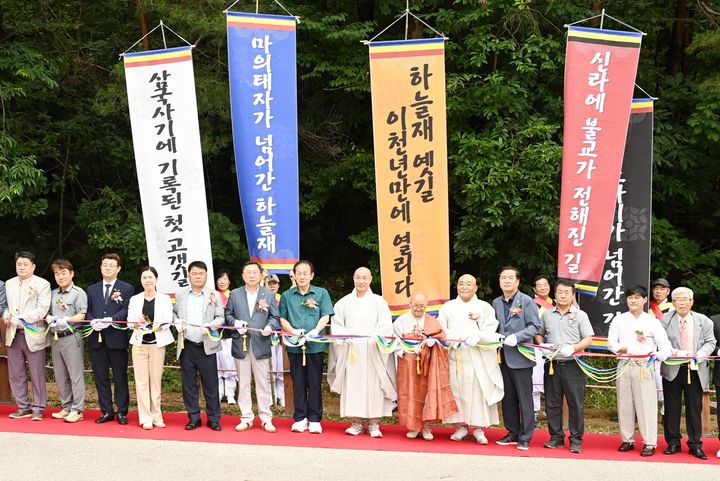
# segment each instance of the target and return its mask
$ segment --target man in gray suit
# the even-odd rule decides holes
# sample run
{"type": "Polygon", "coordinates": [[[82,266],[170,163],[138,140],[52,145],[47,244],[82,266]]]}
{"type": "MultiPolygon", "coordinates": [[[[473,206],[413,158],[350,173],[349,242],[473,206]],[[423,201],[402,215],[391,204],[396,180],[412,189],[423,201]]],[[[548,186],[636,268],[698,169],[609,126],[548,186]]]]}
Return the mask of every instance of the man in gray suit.
{"type": "Polygon", "coordinates": [[[51,291],[49,282],[33,274],[36,266],[34,254],[26,251],[22,251],[15,254],[17,276],[8,280],[6,285],[7,307],[3,312],[6,328],[5,342],[7,347],[7,354],[10,385],[18,410],[8,415],[13,419],[29,417],[34,421],[41,421],[47,404],[47,398],[45,382],[45,372],[46,348],[48,344],[46,335],[28,334],[31,330],[44,331],[47,326],[45,319],[50,307],[51,299],[51,291]],[[26,370],[30,373],[34,401],[31,405],[28,399],[28,382],[26,370]]]}
{"type": "Polygon", "coordinates": [[[260,264],[249,260],[243,265],[242,276],[245,285],[232,291],[225,311],[225,324],[236,328],[232,333],[232,355],[235,359],[239,382],[238,403],[241,413],[240,423],[235,427],[235,431],[243,431],[251,428],[254,418],[251,395],[251,381],[254,377],[258,412],[262,427],[266,432],[275,433],[276,429],[272,422],[272,397],[269,379],[269,364],[271,356],[271,342],[270,335],[273,330],[279,330],[278,311],[273,292],[266,288],[260,286],[262,271],[260,264]]]}
{"type": "Polygon", "coordinates": [[[667,312],[663,317],[661,323],[667,334],[673,350],[673,355],[679,357],[693,357],[692,361],[680,365],[662,364],[661,371],[665,401],[665,413],[663,419],[664,434],[668,447],[663,453],[670,455],[681,452],[680,420],[683,395],[686,409],[686,424],[688,435],[687,444],[691,455],[703,460],[708,459],[702,448],[702,426],[701,417],[703,392],[709,390],[709,362],[702,357],[711,356],[717,344],[713,332],[713,322],[706,316],[691,310],[694,302],[692,290],[686,287],[679,287],[672,291],[671,299],[676,310],[667,312]]]}
{"type": "Polygon", "coordinates": [[[193,261],[188,267],[189,286],[177,292],[174,307],[174,320],[179,334],[177,356],[180,360],[183,389],[183,400],[189,419],[184,429],[192,430],[201,426],[198,385],[197,378],[199,373],[206,405],[207,417],[207,426],[213,430],[220,431],[220,404],[219,397],[216,353],[222,349],[220,341],[211,339],[203,326],[221,326],[224,320],[223,315],[224,309],[219,294],[206,286],[207,278],[207,265],[201,261],[193,261]]]}
{"type": "Polygon", "coordinates": [[[517,344],[523,342],[533,342],[535,336],[540,330],[540,324],[538,307],[531,297],[519,291],[520,273],[516,267],[509,266],[502,269],[499,276],[499,283],[503,294],[493,301],[496,317],[499,321],[498,332],[505,337],[502,352],[501,370],[503,378],[505,393],[502,402],[503,420],[508,433],[495,443],[502,445],[517,445],[518,450],[528,450],[534,427],[534,409],[532,393],[532,371],[535,363],[521,354],[517,348],[517,344]]]}

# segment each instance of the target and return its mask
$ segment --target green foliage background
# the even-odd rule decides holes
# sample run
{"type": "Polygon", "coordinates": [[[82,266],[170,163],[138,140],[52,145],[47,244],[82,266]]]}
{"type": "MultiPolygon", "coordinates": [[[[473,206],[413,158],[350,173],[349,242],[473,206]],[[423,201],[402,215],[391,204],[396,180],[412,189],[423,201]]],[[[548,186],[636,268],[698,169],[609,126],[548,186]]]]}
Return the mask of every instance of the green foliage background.
{"type": "MultiPolygon", "coordinates": [[[[509,263],[521,266],[527,280],[539,273],[555,273],[559,204],[565,23],[596,15],[601,9],[645,32],[637,83],[660,100],[656,104],[652,274],[668,277],[673,285],[687,284],[697,292],[696,308],[711,315],[720,311],[718,196],[720,129],[720,2],[716,0],[415,0],[410,10],[450,38],[446,57],[452,253],[452,273],[471,272],[479,276],[483,297],[495,293],[497,268],[509,263]]],[[[23,248],[37,251],[39,274],[50,278],[49,263],[57,256],[68,257],[76,266],[80,286],[96,280],[99,254],[117,249],[126,259],[122,277],[136,284],[136,268],[147,261],[122,66],[117,56],[142,36],[141,16],[152,29],[161,20],[195,45],[194,62],[215,267],[238,267],[247,254],[234,173],[227,74],[226,34],[223,12],[231,0],[51,0],[0,0],[0,233],[0,279],[14,276],[13,251],[23,248]]],[[[302,19],[298,29],[298,74],[302,256],[315,261],[318,281],[336,296],[349,289],[351,270],[365,263],[378,270],[377,240],[367,48],[359,41],[372,37],[405,10],[403,0],[288,0],[282,4],[302,19]]],[[[411,38],[432,35],[420,23],[411,20],[408,33],[411,38]]],[[[381,38],[401,38],[405,29],[402,21],[381,38]]],[[[262,13],[283,13],[274,2],[260,2],[262,13]]],[[[255,2],[240,1],[233,9],[254,12],[255,2]]],[[[161,36],[152,34],[150,48],[162,48],[161,36]]],[[[169,34],[168,46],[181,44],[169,34]]],[[[620,27],[607,19],[605,27],[620,27]]]]}

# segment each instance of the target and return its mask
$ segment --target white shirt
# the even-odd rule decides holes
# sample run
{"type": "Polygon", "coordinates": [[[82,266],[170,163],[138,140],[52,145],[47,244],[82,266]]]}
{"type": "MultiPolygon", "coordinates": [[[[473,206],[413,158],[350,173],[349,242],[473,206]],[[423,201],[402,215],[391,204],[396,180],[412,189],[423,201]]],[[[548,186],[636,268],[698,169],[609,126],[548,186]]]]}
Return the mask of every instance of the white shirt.
{"type": "Polygon", "coordinates": [[[185,333],[185,338],[193,342],[199,343],[203,341],[203,331],[201,327],[195,327],[204,323],[204,307],[203,300],[204,298],[202,290],[198,295],[192,290],[190,290],[187,300],[187,322],[196,326],[186,326],[185,333]]]}
{"type": "MultiPolygon", "coordinates": [[[[259,289],[260,288],[256,288],[255,292],[251,293],[247,286],[245,290],[247,297],[248,308],[250,317],[252,317],[256,306],[259,289]]],[[[247,321],[249,322],[249,318],[247,321]]]]}
{"type": "Polygon", "coordinates": [[[617,354],[622,347],[627,347],[627,355],[635,355],[652,354],[658,351],[666,356],[670,356],[672,349],[666,333],[660,322],[655,316],[642,312],[637,318],[628,311],[615,317],[611,323],[608,334],[608,349],[617,354]]]}

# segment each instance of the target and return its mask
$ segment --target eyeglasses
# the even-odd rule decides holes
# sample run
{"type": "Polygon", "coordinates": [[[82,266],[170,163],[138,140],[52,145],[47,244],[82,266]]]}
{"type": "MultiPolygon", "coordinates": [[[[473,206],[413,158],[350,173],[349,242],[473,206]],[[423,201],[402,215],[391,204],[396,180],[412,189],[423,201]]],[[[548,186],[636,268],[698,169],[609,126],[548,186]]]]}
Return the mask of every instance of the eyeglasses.
{"type": "Polygon", "coordinates": [[[673,299],[677,302],[688,302],[693,300],[692,298],[682,297],[683,298],[679,298],[673,299]]]}

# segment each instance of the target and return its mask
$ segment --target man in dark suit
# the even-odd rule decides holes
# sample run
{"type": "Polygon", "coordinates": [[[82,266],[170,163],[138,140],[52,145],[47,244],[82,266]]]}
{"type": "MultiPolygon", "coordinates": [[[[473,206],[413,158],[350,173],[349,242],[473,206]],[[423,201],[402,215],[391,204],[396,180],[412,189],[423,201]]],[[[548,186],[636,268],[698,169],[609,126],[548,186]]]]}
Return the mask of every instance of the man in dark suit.
{"type": "Polygon", "coordinates": [[[130,299],[134,294],[134,287],[116,278],[121,269],[121,257],[114,253],[108,253],[102,256],[100,270],[103,277],[102,281],[89,286],[87,290],[88,304],[86,319],[90,321],[93,331],[88,338],[91,356],[93,376],[96,386],[102,415],[94,421],[98,423],[104,423],[113,420],[116,416],[113,404],[113,394],[110,383],[110,369],[112,369],[114,382],[115,405],[117,410],[117,422],[123,425],[127,424],[127,416],[129,405],[128,370],[128,352],[129,338],[126,330],[108,328],[113,321],[126,321],[130,299]]]}
{"type": "Polygon", "coordinates": [[[232,291],[225,312],[225,324],[237,328],[232,333],[232,355],[235,359],[239,382],[238,403],[241,413],[240,423],[235,427],[235,431],[244,431],[252,426],[254,418],[251,395],[251,378],[255,379],[255,390],[261,427],[267,432],[275,433],[276,429],[272,422],[272,396],[269,378],[271,351],[272,345],[270,336],[271,331],[280,329],[277,304],[273,293],[267,288],[260,286],[262,273],[260,263],[249,261],[243,265],[242,276],[245,285],[232,291]],[[247,327],[260,330],[247,330],[247,327]]]}
{"type": "Polygon", "coordinates": [[[501,367],[505,392],[502,402],[503,419],[508,432],[502,439],[496,441],[497,444],[506,445],[516,444],[518,450],[528,450],[534,427],[534,410],[532,392],[532,371],[535,363],[521,354],[517,348],[517,344],[523,342],[533,342],[535,336],[540,330],[539,310],[533,299],[519,291],[520,275],[518,268],[508,266],[502,269],[499,276],[499,283],[503,294],[495,299],[492,304],[499,322],[498,331],[504,338],[501,367]]]}
{"type": "MultiPolygon", "coordinates": [[[[720,313],[709,318],[713,321],[714,327],[714,336],[716,340],[716,349],[713,355],[716,356],[720,355],[720,313]]],[[[713,377],[713,381],[716,391],[716,399],[720,401],[720,359],[714,359],[713,377]]],[[[720,440],[720,415],[717,416],[718,430],[719,432],[718,437],[720,440]]],[[[720,458],[720,450],[717,451],[717,457],[720,458]]]]}
{"type": "Polygon", "coordinates": [[[715,350],[716,343],[714,338],[712,321],[704,315],[692,310],[693,302],[693,291],[685,287],[678,287],[672,293],[672,300],[675,310],[666,313],[661,322],[671,344],[673,357],[694,358],[688,363],[677,365],[662,363],[661,370],[665,403],[665,414],[663,418],[664,435],[668,446],[664,453],[671,455],[681,452],[680,416],[684,397],[689,454],[706,461],[707,457],[702,448],[702,426],[701,417],[703,392],[709,389],[709,363],[704,358],[711,355],[715,350]]]}

